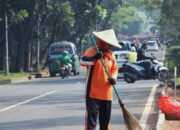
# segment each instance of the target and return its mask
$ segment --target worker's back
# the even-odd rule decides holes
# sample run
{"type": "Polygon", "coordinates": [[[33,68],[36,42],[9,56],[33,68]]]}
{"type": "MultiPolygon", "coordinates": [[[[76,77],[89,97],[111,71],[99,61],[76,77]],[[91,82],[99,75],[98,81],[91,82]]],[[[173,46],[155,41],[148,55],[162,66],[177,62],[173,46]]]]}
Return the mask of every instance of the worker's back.
{"type": "Polygon", "coordinates": [[[135,63],[137,60],[137,52],[128,52],[127,55],[128,61],[131,63],[135,63]]]}

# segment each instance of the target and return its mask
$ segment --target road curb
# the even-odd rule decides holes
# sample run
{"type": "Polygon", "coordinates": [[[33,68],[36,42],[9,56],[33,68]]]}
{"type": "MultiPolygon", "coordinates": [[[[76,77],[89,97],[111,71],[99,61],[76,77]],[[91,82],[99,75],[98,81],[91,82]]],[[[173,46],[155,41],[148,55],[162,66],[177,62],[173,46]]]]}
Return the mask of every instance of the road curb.
{"type": "Polygon", "coordinates": [[[10,79],[0,80],[0,85],[10,84],[22,82],[26,82],[34,80],[38,78],[40,78],[47,75],[47,72],[41,72],[39,73],[35,73],[37,74],[26,76],[28,77],[14,78],[10,79]]]}
{"type": "Polygon", "coordinates": [[[36,76],[32,75],[33,76],[29,76],[20,78],[15,78],[3,80],[0,80],[0,85],[11,84],[21,82],[25,82],[33,80],[37,79],[36,78],[36,76]]]}
{"type": "MultiPolygon", "coordinates": [[[[156,130],[162,130],[163,125],[165,118],[164,112],[163,114],[159,108],[158,116],[158,120],[156,126],[156,130]]],[[[167,86],[165,85],[162,90],[161,93],[161,95],[165,95],[167,93],[165,93],[167,86]]]]}
{"type": "Polygon", "coordinates": [[[11,79],[8,79],[4,80],[0,80],[0,85],[10,84],[11,83],[11,79]]]}

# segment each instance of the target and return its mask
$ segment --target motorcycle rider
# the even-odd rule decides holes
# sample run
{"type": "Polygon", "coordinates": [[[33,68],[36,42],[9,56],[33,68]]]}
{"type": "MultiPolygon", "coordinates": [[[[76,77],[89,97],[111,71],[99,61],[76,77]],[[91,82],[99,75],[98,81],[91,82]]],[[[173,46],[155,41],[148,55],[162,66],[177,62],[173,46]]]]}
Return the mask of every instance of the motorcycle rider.
{"type": "Polygon", "coordinates": [[[60,58],[61,65],[64,65],[68,67],[69,73],[71,71],[72,65],[72,61],[68,54],[68,51],[64,51],[62,56],[60,58]]]}
{"type": "Polygon", "coordinates": [[[139,43],[140,43],[138,39],[137,39],[135,40],[134,40],[132,45],[133,45],[134,48],[135,46],[135,52],[136,50],[136,53],[139,48],[139,43]]]}
{"type": "Polygon", "coordinates": [[[146,77],[144,77],[148,79],[153,77],[151,75],[152,71],[151,73],[152,68],[153,64],[152,66],[152,62],[154,58],[155,57],[149,57],[145,55],[145,52],[148,47],[147,43],[143,43],[141,47],[141,49],[140,47],[137,51],[137,61],[141,61],[137,63],[139,64],[137,65],[139,65],[143,66],[146,70],[146,77]]]}
{"type": "Polygon", "coordinates": [[[137,59],[137,54],[136,49],[137,48],[133,47],[132,46],[131,51],[128,52],[127,55],[128,62],[132,63],[136,63],[137,59]]]}

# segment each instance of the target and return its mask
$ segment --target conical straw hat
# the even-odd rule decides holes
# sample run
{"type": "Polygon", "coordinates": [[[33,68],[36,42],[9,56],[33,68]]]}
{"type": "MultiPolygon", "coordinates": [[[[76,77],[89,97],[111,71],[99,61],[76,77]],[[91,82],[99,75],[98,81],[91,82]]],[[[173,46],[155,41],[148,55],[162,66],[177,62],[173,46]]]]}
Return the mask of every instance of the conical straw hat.
{"type": "Polygon", "coordinates": [[[115,47],[120,48],[122,47],[120,46],[115,35],[115,33],[113,29],[110,29],[108,30],[97,32],[92,32],[92,34],[96,37],[109,44],[115,47]]]}

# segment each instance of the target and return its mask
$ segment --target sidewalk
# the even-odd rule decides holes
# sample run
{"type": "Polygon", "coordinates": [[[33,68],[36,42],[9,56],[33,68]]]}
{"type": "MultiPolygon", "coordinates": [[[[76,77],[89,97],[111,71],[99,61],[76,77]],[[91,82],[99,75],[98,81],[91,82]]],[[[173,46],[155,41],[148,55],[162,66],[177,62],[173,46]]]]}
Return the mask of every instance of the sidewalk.
{"type": "MultiPolygon", "coordinates": [[[[165,119],[164,121],[162,130],[180,130],[180,120],[169,120],[165,119]]],[[[170,97],[174,97],[174,89],[173,89],[169,87],[166,89],[166,95],[170,97]]],[[[176,92],[177,95],[176,94],[177,97],[177,101],[179,101],[180,103],[180,86],[176,87],[179,88],[177,90],[177,94],[176,92]]]]}

